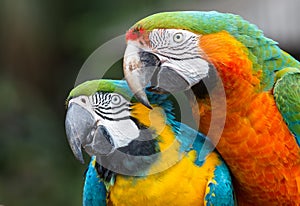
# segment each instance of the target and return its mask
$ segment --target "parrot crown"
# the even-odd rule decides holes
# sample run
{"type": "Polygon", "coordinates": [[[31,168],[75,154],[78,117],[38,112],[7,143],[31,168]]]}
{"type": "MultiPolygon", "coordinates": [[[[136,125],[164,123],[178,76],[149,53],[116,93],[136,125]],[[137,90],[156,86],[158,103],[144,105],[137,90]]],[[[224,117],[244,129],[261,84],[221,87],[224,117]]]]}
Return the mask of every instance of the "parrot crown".
{"type": "Polygon", "coordinates": [[[182,29],[190,31],[195,33],[202,34],[209,34],[218,32],[223,31],[227,31],[234,36],[246,34],[256,36],[263,36],[262,31],[257,28],[254,24],[251,24],[247,21],[241,18],[240,16],[228,13],[221,13],[214,11],[207,12],[195,11],[180,11],[176,12],[163,12],[151,15],[139,21],[131,27],[130,31],[126,36],[127,38],[134,39],[146,31],[150,31],[154,29],[182,29]]]}

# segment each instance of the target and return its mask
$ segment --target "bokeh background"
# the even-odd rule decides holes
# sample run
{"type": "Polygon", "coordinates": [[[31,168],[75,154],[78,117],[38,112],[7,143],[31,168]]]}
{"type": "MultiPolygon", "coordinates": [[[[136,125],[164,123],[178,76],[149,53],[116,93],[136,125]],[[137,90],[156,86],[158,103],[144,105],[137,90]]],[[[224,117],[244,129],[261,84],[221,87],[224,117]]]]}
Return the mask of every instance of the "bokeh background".
{"type": "MultiPolygon", "coordinates": [[[[78,1],[64,0],[0,0],[0,49],[1,53],[0,68],[0,205],[12,206],[19,205],[26,206],[45,205],[72,205],[77,206],[81,205],[83,178],[86,165],[82,165],[75,160],[69,147],[64,132],[65,99],[68,93],[73,86],[78,72],[85,61],[93,51],[104,43],[117,36],[123,34],[137,20],[150,14],[162,11],[179,10],[214,10],[239,14],[251,22],[256,24],[270,37],[279,42],[281,48],[287,51],[299,60],[300,56],[300,33],[299,18],[300,0],[256,0],[252,1],[240,0],[128,0],[101,1],[97,0],[78,1]]],[[[122,78],[121,68],[111,75],[117,78],[122,78]]],[[[121,67],[121,62],[114,65],[121,67]]]]}

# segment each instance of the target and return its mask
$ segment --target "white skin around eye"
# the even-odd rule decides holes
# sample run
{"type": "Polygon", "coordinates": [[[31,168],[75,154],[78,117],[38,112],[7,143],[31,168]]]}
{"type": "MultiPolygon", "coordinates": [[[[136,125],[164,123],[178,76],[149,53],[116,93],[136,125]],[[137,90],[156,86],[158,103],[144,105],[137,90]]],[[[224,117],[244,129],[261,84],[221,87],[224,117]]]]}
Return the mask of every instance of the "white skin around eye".
{"type": "Polygon", "coordinates": [[[130,102],[121,95],[116,93],[111,93],[111,99],[109,105],[112,109],[101,110],[108,113],[102,114],[108,118],[114,119],[112,120],[103,118],[96,114],[97,126],[102,125],[106,128],[114,142],[114,146],[117,148],[126,146],[133,140],[139,137],[140,131],[136,124],[130,118],[130,113],[129,108],[130,102]],[[111,112],[113,114],[107,114],[111,112]]]}
{"type": "Polygon", "coordinates": [[[195,34],[191,32],[185,30],[173,29],[155,29],[149,34],[150,44],[154,52],[170,58],[180,59],[178,58],[183,59],[194,58],[200,55],[201,52],[199,46],[199,39],[200,35],[195,34]]]}
{"type": "MultiPolygon", "coordinates": [[[[71,103],[75,103],[81,106],[91,113],[97,123],[97,126],[102,125],[106,128],[114,142],[115,147],[117,148],[121,147],[126,146],[133,140],[139,137],[140,131],[136,124],[130,118],[126,118],[119,120],[113,120],[104,119],[96,114],[91,103],[92,101],[92,96],[88,97],[83,95],[72,99],[69,102],[69,106],[71,103]]],[[[114,111],[114,112],[122,110],[122,111],[115,114],[105,115],[110,118],[112,117],[116,119],[130,116],[130,111],[126,107],[131,103],[121,96],[120,99],[115,98],[115,102],[110,104],[110,106],[115,107],[119,105],[123,105],[123,106],[109,111],[114,111]]]]}
{"type": "Polygon", "coordinates": [[[190,86],[197,84],[201,79],[205,78],[208,74],[209,68],[209,64],[206,60],[202,58],[203,50],[202,52],[199,46],[200,36],[189,31],[177,29],[154,29],[149,36],[151,44],[153,51],[158,57],[162,63],[160,67],[167,67],[175,71],[182,77],[186,80],[190,86]]]}
{"type": "Polygon", "coordinates": [[[103,120],[102,119],[100,124],[105,126],[108,131],[110,134],[114,142],[116,148],[126,146],[133,140],[139,137],[140,131],[136,124],[130,119],[124,119],[126,120],[115,121],[103,120]]]}

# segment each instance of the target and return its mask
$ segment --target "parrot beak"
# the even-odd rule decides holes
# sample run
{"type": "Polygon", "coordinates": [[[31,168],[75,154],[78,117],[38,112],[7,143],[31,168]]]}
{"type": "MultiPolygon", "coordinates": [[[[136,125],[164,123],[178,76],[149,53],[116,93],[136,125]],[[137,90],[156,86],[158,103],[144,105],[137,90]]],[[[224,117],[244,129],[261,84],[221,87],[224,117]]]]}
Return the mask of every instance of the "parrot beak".
{"type": "Polygon", "coordinates": [[[75,103],[71,103],[68,108],[66,116],[65,125],[66,133],[69,144],[76,158],[83,164],[84,162],[81,147],[83,143],[85,138],[89,135],[93,128],[95,123],[95,120],[91,113],[81,106],[75,103]]]}
{"type": "Polygon", "coordinates": [[[149,108],[150,108],[150,105],[144,90],[146,86],[149,91],[157,93],[169,93],[188,90],[194,84],[202,78],[198,78],[190,77],[186,74],[189,72],[184,72],[182,68],[189,69],[190,65],[193,66],[195,59],[182,61],[173,60],[152,51],[147,48],[142,48],[134,41],[131,40],[127,42],[127,47],[125,51],[124,58],[123,69],[125,78],[130,88],[135,95],[138,101],[139,101],[149,108]]]}
{"type": "Polygon", "coordinates": [[[124,74],[130,88],[134,94],[138,101],[139,101],[147,107],[152,109],[144,89],[150,81],[156,70],[159,68],[160,62],[159,58],[155,55],[149,52],[143,50],[139,48],[132,41],[128,41],[127,49],[125,50],[123,67],[124,74]]]}

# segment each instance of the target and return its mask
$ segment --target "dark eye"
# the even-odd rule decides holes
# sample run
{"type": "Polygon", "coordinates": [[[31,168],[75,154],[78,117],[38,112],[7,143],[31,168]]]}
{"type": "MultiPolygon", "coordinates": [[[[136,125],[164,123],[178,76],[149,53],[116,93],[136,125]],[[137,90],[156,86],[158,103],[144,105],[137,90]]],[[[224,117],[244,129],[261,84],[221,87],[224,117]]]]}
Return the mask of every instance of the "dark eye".
{"type": "Polygon", "coordinates": [[[87,101],[83,98],[81,98],[81,102],[85,104],[86,102],[87,101]]]}
{"type": "Polygon", "coordinates": [[[179,43],[183,41],[184,37],[183,33],[179,32],[177,33],[175,33],[173,37],[174,42],[175,42],[179,43]]]}
{"type": "Polygon", "coordinates": [[[119,96],[115,95],[113,95],[111,99],[111,103],[116,105],[120,104],[121,100],[121,98],[119,96]]]}

